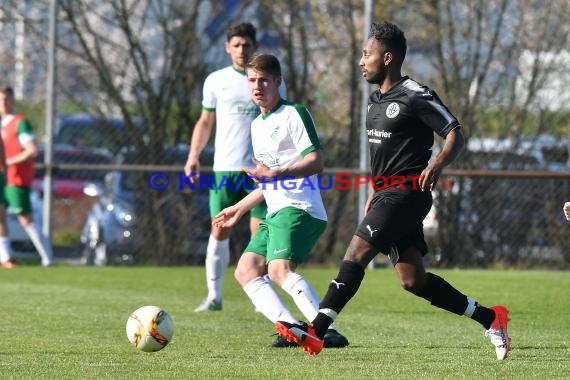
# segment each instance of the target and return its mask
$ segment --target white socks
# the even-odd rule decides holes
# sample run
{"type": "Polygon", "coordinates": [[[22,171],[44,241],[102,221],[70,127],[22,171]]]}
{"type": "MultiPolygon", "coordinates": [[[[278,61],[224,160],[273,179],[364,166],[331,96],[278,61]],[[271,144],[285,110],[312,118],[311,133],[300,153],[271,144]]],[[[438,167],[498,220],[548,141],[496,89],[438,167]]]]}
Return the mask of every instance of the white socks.
{"type": "MultiPolygon", "coordinates": [[[[286,278],[282,285],[282,289],[288,293],[293,299],[298,308],[309,322],[313,321],[319,312],[320,299],[309,282],[302,276],[295,271],[286,278]]],[[[334,329],[333,323],[328,328],[330,329],[334,329]]]]}
{"type": "MultiPolygon", "coordinates": [[[[242,288],[251,300],[258,311],[262,313],[267,318],[274,323],[277,321],[283,321],[291,323],[299,323],[297,318],[294,317],[272,285],[272,283],[268,276],[254,278],[242,288]]],[[[315,318],[319,311],[319,305],[320,301],[313,288],[310,284],[304,277],[297,273],[293,273],[287,277],[282,285],[282,289],[288,293],[293,299],[296,305],[309,323],[315,318]]],[[[334,328],[332,325],[328,328],[334,328]]]]}
{"type": "Polygon", "coordinates": [[[6,236],[0,236],[0,264],[4,263],[11,260],[12,253],[10,243],[10,239],[6,236]]]}
{"type": "Polygon", "coordinates": [[[230,259],[229,238],[221,241],[217,240],[211,235],[210,236],[207,248],[207,253],[205,262],[207,289],[208,287],[208,299],[213,300],[221,301],[222,297],[222,292],[223,278],[230,259]]]}
{"type": "Polygon", "coordinates": [[[319,305],[320,301],[313,288],[308,281],[304,279],[304,277],[297,273],[291,273],[284,281],[281,287],[285,291],[292,297],[295,303],[298,308],[309,322],[313,320],[317,315],[319,311],[319,305]]]}
{"type": "Polygon", "coordinates": [[[41,258],[42,264],[43,266],[47,266],[55,264],[54,260],[52,248],[46,237],[41,233],[36,225],[33,223],[24,227],[25,231],[29,236],[33,243],[41,258]]]}
{"type": "Polygon", "coordinates": [[[273,323],[277,321],[283,321],[291,323],[298,323],[298,321],[291,313],[269,281],[263,277],[256,277],[245,285],[243,288],[245,292],[251,300],[255,307],[260,312],[273,323]]]}

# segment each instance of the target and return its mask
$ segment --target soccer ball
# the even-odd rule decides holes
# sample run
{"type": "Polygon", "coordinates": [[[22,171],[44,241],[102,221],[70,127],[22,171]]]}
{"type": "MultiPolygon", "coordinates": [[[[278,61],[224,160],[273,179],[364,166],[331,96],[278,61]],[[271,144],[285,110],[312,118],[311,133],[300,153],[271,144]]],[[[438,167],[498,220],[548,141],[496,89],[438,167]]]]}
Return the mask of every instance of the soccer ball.
{"type": "Polygon", "coordinates": [[[135,310],[129,317],[126,324],[126,332],[128,340],[139,350],[147,352],[152,352],[161,350],[169,343],[172,338],[174,329],[174,325],[172,320],[168,313],[159,307],[155,306],[144,306],[135,310]]]}

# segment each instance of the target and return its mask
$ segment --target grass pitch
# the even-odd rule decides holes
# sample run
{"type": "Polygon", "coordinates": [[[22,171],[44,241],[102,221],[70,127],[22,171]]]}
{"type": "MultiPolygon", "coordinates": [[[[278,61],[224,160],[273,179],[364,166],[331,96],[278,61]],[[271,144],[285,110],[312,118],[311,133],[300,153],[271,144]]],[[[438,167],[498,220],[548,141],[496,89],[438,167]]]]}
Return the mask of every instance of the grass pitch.
{"type": "MultiPolygon", "coordinates": [[[[368,270],[359,292],[340,315],[335,327],[349,338],[351,345],[344,349],[326,349],[317,357],[309,357],[298,348],[270,349],[265,346],[274,339],[272,324],[257,313],[228,270],[225,285],[224,311],[197,315],[192,311],[206,293],[203,267],[155,268],[150,267],[108,268],[61,266],[51,268],[26,266],[0,271],[2,326],[0,330],[0,378],[29,379],[385,379],[545,379],[570,378],[570,273],[551,271],[434,270],[462,291],[488,306],[503,302],[511,311],[510,332],[514,349],[507,361],[496,361],[493,347],[483,335],[483,329],[475,322],[432,307],[426,302],[401,290],[392,269],[368,270]],[[139,352],[126,341],[125,323],[129,313],[141,305],[156,304],[168,311],[175,323],[174,338],[170,345],[156,354],[139,352]]],[[[301,268],[300,272],[314,284],[318,293],[323,295],[329,282],[336,274],[336,268],[301,268]]],[[[302,318],[293,305],[294,313],[302,318]]]]}

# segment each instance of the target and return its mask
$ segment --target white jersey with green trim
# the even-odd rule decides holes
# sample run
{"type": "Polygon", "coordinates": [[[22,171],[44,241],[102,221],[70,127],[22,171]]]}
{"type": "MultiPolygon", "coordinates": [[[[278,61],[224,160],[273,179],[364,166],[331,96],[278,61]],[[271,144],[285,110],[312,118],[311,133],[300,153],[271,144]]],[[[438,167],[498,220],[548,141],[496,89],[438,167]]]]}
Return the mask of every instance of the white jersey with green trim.
{"type": "MultiPolygon", "coordinates": [[[[215,147],[213,170],[218,171],[241,171],[243,167],[252,167],[253,150],[251,144],[251,123],[260,113],[259,109],[253,102],[249,93],[246,73],[236,70],[232,65],[211,73],[205,80],[203,90],[202,108],[215,113],[216,118],[215,147]]],[[[285,89],[284,85],[279,89],[285,97],[285,89]]]]}
{"type": "MultiPolygon", "coordinates": [[[[303,160],[303,157],[309,153],[321,148],[312,116],[306,108],[300,105],[283,100],[280,100],[279,104],[270,112],[264,115],[260,115],[252,122],[251,130],[254,153],[257,160],[272,168],[285,168],[303,160]]],[[[286,207],[295,207],[305,211],[315,218],[327,221],[327,216],[321,196],[317,174],[302,178],[283,178],[276,181],[271,181],[260,183],[268,208],[268,215],[286,207]]]]}

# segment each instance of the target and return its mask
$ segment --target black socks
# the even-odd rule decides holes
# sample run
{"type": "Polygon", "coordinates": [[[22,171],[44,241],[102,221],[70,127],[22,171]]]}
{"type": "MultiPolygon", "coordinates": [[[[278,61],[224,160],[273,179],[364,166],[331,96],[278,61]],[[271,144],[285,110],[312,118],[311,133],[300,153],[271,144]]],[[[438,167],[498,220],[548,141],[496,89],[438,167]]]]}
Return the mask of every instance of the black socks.
{"type": "MultiPolygon", "coordinates": [[[[320,304],[320,311],[312,322],[315,333],[322,340],[328,328],[336,317],[348,302],[357,292],[364,277],[364,268],[355,262],[343,261],[340,266],[338,275],[330,284],[327,292],[320,304]]],[[[467,297],[442,278],[432,273],[427,273],[428,278],[424,287],[414,294],[429,301],[432,305],[458,315],[465,315],[469,302],[467,297]]],[[[476,303],[475,307],[470,317],[481,324],[485,329],[489,329],[495,317],[494,311],[476,303]]]]}
{"type": "MultiPolygon", "coordinates": [[[[464,315],[468,306],[468,298],[442,278],[432,273],[427,273],[428,279],[423,289],[415,294],[429,301],[432,305],[451,312],[458,315],[464,315]]],[[[475,309],[470,317],[481,324],[485,329],[489,329],[495,317],[494,311],[475,303],[475,309]]]]}
{"type": "Polygon", "coordinates": [[[467,296],[461,293],[446,281],[442,278],[432,273],[427,273],[428,278],[424,287],[416,293],[416,295],[425,299],[435,306],[459,315],[463,315],[467,307],[468,303],[467,296]]]}
{"type": "MultiPolygon", "coordinates": [[[[327,292],[320,304],[320,309],[330,309],[337,314],[341,311],[351,298],[355,295],[359,288],[364,276],[364,268],[359,264],[349,261],[343,261],[340,266],[338,275],[330,284],[327,292]]],[[[328,328],[334,319],[320,311],[313,322],[313,326],[318,337],[322,339],[328,328]]]]}

